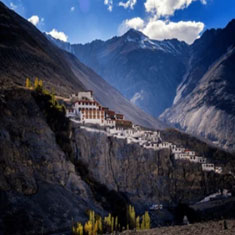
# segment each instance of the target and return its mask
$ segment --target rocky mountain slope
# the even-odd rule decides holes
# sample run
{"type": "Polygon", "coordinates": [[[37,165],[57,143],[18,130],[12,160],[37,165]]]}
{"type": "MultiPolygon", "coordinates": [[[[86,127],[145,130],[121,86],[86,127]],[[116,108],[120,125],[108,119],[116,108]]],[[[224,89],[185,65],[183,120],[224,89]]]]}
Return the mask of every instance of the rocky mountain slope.
{"type": "Polygon", "coordinates": [[[187,132],[202,136],[212,141],[222,147],[229,150],[235,150],[235,79],[234,81],[235,70],[234,66],[235,60],[235,19],[229,23],[225,29],[221,30],[212,30],[205,32],[201,39],[197,40],[192,46],[191,64],[184,80],[178,88],[176,97],[173,106],[165,111],[161,116],[161,119],[169,122],[183,129],[187,132]]]}
{"type": "Polygon", "coordinates": [[[37,234],[64,229],[70,229],[72,218],[76,220],[84,220],[86,217],[86,212],[87,208],[95,208],[100,210],[93,197],[91,190],[76,171],[74,164],[68,160],[68,156],[57,143],[55,134],[49,126],[42,112],[29,91],[15,89],[11,90],[1,91],[0,98],[0,106],[1,110],[0,123],[0,169],[0,206],[1,210],[0,227],[1,234],[37,234]]]}
{"type": "Polygon", "coordinates": [[[93,90],[96,98],[101,104],[121,113],[125,114],[126,118],[141,125],[156,128],[161,128],[166,126],[160,122],[133,105],[118,92],[93,71],[80,62],[76,57],[60,49],[48,40],[39,30],[26,20],[19,16],[14,11],[10,10],[0,2],[0,32],[1,36],[0,41],[0,70],[1,74],[0,81],[1,87],[6,87],[18,85],[24,85],[26,77],[34,78],[38,77],[44,81],[44,86],[51,89],[55,89],[56,93],[61,95],[68,96],[80,90],[88,89],[93,90]]]}
{"type": "MultiPolygon", "coordinates": [[[[169,150],[156,151],[144,149],[135,144],[129,145],[124,141],[95,132],[87,132],[71,122],[65,117],[65,113],[57,108],[51,100],[51,96],[24,88],[25,76],[38,76],[45,81],[44,86],[49,89],[54,88],[58,94],[68,95],[75,90],[86,89],[90,86],[101,92],[96,99],[109,98],[110,105],[123,101],[123,106],[130,109],[130,117],[136,118],[131,114],[135,111],[139,121],[156,125],[154,119],[147,119],[144,113],[136,109],[121,97],[116,95],[115,91],[95,73],[81,63],[73,56],[60,50],[54,46],[33,26],[0,3],[0,29],[2,33],[0,39],[0,58],[5,58],[0,60],[0,79],[1,83],[0,92],[0,205],[0,234],[58,234],[71,233],[71,227],[75,221],[85,222],[88,218],[87,213],[90,209],[103,216],[110,212],[115,216],[119,216],[121,224],[126,218],[126,209],[128,204],[135,205],[138,214],[149,208],[150,204],[162,202],[165,208],[159,213],[151,213],[152,225],[178,224],[182,221],[183,212],[187,214],[189,209],[188,204],[202,199],[209,194],[214,193],[223,188],[234,191],[235,177],[235,159],[233,155],[217,149],[213,149],[204,143],[177,132],[173,134],[168,130],[162,131],[162,137],[166,140],[170,139],[180,145],[189,146],[193,150],[203,149],[203,155],[211,161],[222,165],[225,173],[221,175],[210,172],[203,172],[200,164],[192,164],[186,161],[175,161],[169,150]],[[105,97],[106,87],[114,94],[105,97]]],[[[192,216],[192,222],[200,217],[192,216]]],[[[226,216],[220,209],[220,215],[226,216]]],[[[228,207],[232,211],[235,206],[228,207]]]]}
{"type": "MultiPolygon", "coordinates": [[[[0,105],[1,111],[0,122],[1,126],[0,131],[0,199],[1,203],[0,230],[5,234],[34,234],[56,232],[69,231],[73,221],[85,221],[87,217],[86,210],[91,209],[102,215],[110,212],[124,219],[126,214],[125,209],[128,203],[135,205],[137,213],[141,213],[154,203],[164,203],[165,208],[162,212],[161,216],[157,216],[157,220],[153,219],[153,224],[176,223],[180,218],[177,213],[177,206],[181,203],[193,203],[222,188],[233,189],[234,179],[231,174],[218,175],[212,172],[208,173],[203,172],[200,165],[182,161],[174,161],[169,150],[154,151],[144,149],[135,144],[128,145],[125,141],[106,136],[102,133],[88,132],[69,122],[62,113],[51,107],[47,97],[25,89],[11,88],[0,92],[0,105]]],[[[235,172],[234,156],[225,153],[223,165],[225,172],[235,172]]],[[[219,152],[215,151],[211,157],[216,160],[219,152]]]]}
{"type": "Polygon", "coordinates": [[[128,99],[150,114],[156,117],[164,111],[168,107],[170,107],[176,94],[176,88],[180,83],[183,75],[186,69],[188,50],[188,45],[177,40],[167,40],[161,41],[151,40],[141,32],[131,29],[127,33],[120,37],[115,37],[105,42],[98,40],[92,42],[84,45],[78,44],[71,45],[52,38],[50,39],[61,48],[70,52],[77,56],[81,61],[93,69],[99,74],[108,82],[117,89],[128,99]]]}

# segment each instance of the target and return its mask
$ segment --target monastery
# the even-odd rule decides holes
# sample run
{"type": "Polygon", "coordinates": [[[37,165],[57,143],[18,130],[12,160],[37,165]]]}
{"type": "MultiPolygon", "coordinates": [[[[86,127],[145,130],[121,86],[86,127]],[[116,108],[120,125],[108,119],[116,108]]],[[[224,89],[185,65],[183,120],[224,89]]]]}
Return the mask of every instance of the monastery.
{"type": "Polygon", "coordinates": [[[201,164],[203,171],[213,171],[219,174],[222,174],[222,167],[216,166],[213,164],[207,162],[207,159],[201,156],[197,156],[195,151],[185,149],[185,148],[177,146],[171,143],[162,141],[160,135],[160,131],[145,130],[139,126],[134,124],[130,121],[124,119],[124,115],[116,113],[108,108],[107,107],[103,107],[94,99],[92,91],[86,91],[82,92],[78,92],[77,94],[73,94],[70,98],[70,102],[67,104],[66,115],[72,121],[84,125],[83,128],[89,131],[99,132],[99,130],[94,128],[86,127],[86,124],[94,124],[105,127],[105,131],[101,131],[107,135],[117,138],[126,140],[128,145],[133,143],[138,144],[144,148],[149,149],[156,151],[162,149],[169,149],[174,156],[175,160],[185,160],[190,162],[195,163],[201,164]]]}
{"type": "Polygon", "coordinates": [[[73,94],[70,99],[70,104],[69,104],[66,112],[66,116],[68,117],[76,120],[83,124],[97,124],[101,126],[114,127],[118,127],[116,128],[122,127],[131,128],[132,126],[132,122],[125,120],[124,119],[124,115],[115,113],[115,112],[105,107],[103,107],[94,99],[92,91],[87,91],[83,92],[78,92],[77,94],[73,94]]]}

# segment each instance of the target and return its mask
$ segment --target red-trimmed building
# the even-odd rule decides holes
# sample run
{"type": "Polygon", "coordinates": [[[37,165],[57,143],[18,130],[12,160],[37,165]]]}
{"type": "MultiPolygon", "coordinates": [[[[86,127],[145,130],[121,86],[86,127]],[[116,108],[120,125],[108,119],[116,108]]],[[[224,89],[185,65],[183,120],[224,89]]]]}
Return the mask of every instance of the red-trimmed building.
{"type": "Polygon", "coordinates": [[[107,107],[103,107],[94,99],[92,91],[87,91],[85,92],[79,92],[75,95],[71,95],[71,105],[67,110],[67,116],[70,117],[80,119],[78,120],[82,123],[86,123],[97,124],[104,126],[123,128],[127,128],[132,127],[132,122],[125,120],[124,119],[124,115],[122,114],[117,114],[113,111],[108,109],[107,107]]]}

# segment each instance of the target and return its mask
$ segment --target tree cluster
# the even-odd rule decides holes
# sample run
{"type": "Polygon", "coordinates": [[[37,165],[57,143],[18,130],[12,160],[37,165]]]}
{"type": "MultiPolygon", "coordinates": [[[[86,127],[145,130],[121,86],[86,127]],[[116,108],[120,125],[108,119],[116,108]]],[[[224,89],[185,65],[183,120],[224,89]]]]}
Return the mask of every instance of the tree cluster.
{"type": "Polygon", "coordinates": [[[150,217],[148,212],[146,211],[143,216],[136,216],[135,210],[133,206],[129,205],[127,211],[127,222],[126,227],[121,228],[118,217],[114,217],[109,212],[108,216],[103,218],[95,213],[94,211],[89,211],[89,220],[83,225],[79,222],[73,225],[72,230],[73,234],[78,235],[94,235],[108,233],[119,232],[124,230],[135,229],[137,230],[150,229],[150,224],[151,222],[150,217]]]}
{"type": "Polygon", "coordinates": [[[51,107],[57,109],[58,111],[65,112],[65,108],[64,105],[60,105],[57,101],[56,99],[54,90],[50,91],[46,89],[44,89],[43,85],[43,81],[38,79],[37,76],[32,84],[30,78],[26,78],[26,83],[25,81],[26,87],[26,88],[34,90],[39,94],[48,96],[50,97],[50,101],[51,107]]]}

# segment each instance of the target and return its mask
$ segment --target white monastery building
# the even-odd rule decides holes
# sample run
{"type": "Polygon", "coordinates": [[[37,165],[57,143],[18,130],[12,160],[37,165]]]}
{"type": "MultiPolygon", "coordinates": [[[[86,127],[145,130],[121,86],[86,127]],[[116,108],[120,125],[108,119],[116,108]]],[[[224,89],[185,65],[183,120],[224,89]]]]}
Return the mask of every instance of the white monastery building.
{"type": "Polygon", "coordinates": [[[76,119],[78,121],[83,124],[89,123],[90,124],[97,124],[103,126],[115,127],[119,128],[132,127],[132,122],[125,120],[124,119],[124,115],[115,113],[114,111],[110,110],[107,108],[103,107],[94,99],[92,91],[84,91],[82,92],[78,92],[77,94],[73,94],[70,99],[70,105],[71,106],[67,107],[66,116],[70,118],[76,119]]]}

